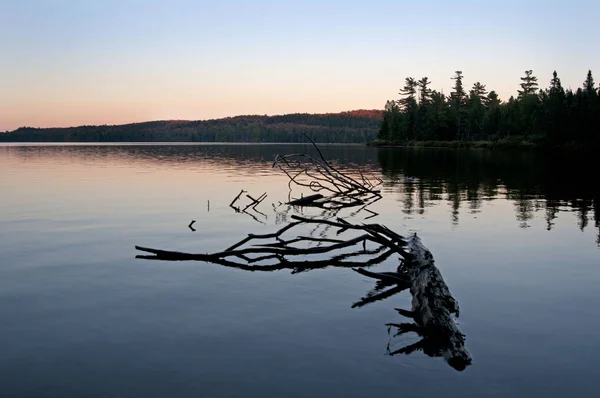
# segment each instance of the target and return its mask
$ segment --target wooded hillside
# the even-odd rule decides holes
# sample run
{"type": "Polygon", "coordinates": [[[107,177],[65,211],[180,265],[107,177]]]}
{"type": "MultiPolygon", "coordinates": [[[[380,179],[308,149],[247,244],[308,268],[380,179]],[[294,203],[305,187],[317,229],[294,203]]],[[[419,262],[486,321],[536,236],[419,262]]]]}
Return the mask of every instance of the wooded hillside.
{"type": "Polygon", "coordinates": [[[0,141],[9,142],[178,142],[305,142],[304,132],[317,142],[351,142],[362,143],[375,139],[383,117],[383,110],[357,110],[347,112],[323,114],[292,114],[273,116],[250,115],[198,121],[157,121],[119,125],[84,126],[65,128],[39,128],[23,127],[11,132],[0,134],[0,141]]]}

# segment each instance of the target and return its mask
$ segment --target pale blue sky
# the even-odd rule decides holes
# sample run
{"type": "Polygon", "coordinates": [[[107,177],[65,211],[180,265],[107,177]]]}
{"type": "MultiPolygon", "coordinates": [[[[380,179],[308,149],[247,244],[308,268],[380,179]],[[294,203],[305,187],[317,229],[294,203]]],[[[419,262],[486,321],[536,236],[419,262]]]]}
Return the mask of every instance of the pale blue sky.
{"type": "Polygon", "coordinates": [[[515,92],[524,69],[533,69],[544,88],[556,68],[565,86],[579,87],[590,68],[600,82],[599,22],[600,0],[465,1],[278,1],[24,0],[0,0],[0,132],[22,126],[65,126],[85,124],[110,124],[161,119],[202,119],[245,114],[272,114],[298,112],[335,112],[345,110],[383,108],[386,99],[395,99],[406,76],[429,77],[433,88],[449,91],[454,70],[463,70],[467,87],[478,81],[497,91],[504,100],[515,92]]]}

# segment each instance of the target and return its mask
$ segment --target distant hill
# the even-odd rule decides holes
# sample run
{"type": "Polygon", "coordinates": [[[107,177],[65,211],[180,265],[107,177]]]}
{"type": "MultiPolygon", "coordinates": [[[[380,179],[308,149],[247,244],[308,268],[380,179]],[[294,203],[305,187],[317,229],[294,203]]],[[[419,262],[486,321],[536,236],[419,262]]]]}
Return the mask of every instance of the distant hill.
{"type": "Polygon", "coordinates": [[[356,110],[339,113],[315,114],[299,113],[274,116],[258,115],[238,116],[219,119],[192,121],[168,120],[116,125],[85,126],[62,128],[40,128],[22,127],[14,131],[0,134],[0,142],[305,142],[304,132],[317,142],[345,143],[369,141],[375,139],[383,117],[383,110],[356,110]]]}

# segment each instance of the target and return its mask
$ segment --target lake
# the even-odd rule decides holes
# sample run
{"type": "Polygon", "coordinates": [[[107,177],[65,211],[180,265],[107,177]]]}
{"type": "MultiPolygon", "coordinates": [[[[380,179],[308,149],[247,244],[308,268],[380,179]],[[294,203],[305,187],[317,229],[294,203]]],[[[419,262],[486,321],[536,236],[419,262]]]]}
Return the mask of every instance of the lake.
{"type": "MultiPolygon", "coordinates": [[[[370,212],[345,209],[339,215],[352,222],[378,222],[403,235],[416,232],[433,255],[440,272],[460,306],[459,324],[474,362],[463,371],[456,371],[442,359],[417,351],[407,355],[387,355],[387,345],[398,348],[419,340],[413,333],[390,337],[386,323],[403,321],[394,308],[410,308],[411,296],[407,291],[356,309],[351,306],[374,287],[374,281],[349,269],[334,267],[293,273],[288,270],[252,272],[205,262],[184,261],[172,262],[136,259],[135,245],[200,253],[222,251],[250,233],[273,233],[288,223],[292,214],[319,215],[320,211],[290,208],[282,203],[311,191],[294,188],[290,196],[287,176],[272,166],[275,153],[315,152],[309,145],[140,144],[122,145],[64,145],[2,144],[0,148],[0,397],[341,397],[391,396],[502,397],[596,396],[600,350],[600,196],[596,160],[566,155],[466,150],[370,148],[358,145],[322,145],[323,154],[343,171],[358,169],[381,178],[382,199],[369,206],[370,212]],[[255,211],[237,212],[228,205],[242,189],[253,197],[268,194],[255,211]]],[[[371,271],[391,271],[399,264],[392,257],[371,271]]],[[[238,203],[249,202],[243,194],[238,203]]]]}

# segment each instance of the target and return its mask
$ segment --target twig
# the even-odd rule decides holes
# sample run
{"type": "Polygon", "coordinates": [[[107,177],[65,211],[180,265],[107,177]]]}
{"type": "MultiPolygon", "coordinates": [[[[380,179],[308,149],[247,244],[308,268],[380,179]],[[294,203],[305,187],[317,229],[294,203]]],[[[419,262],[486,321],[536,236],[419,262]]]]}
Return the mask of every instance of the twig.
{"type": "Polygon", "coordinates": [[[235,207],[233,206],[234,204],[244,192],[248,192],[242,189],[240,192],[233,200],[230,204],[229,206],[231,207],[235,207]]]}

